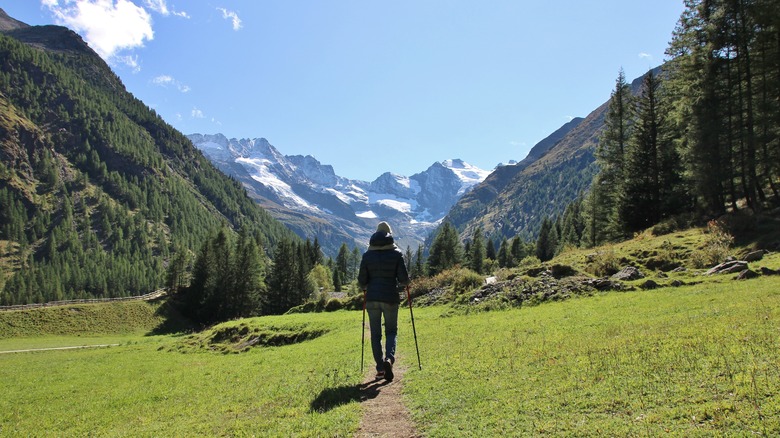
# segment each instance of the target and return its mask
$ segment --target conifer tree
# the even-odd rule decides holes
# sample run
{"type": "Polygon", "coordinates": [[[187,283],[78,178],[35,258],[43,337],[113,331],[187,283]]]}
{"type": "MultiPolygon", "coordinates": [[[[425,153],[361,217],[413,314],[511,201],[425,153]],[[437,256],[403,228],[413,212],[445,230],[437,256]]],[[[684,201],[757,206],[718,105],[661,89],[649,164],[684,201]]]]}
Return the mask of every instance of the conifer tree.
{"type": "Polygon", "coordinates": [[[621,67],[616,81],[615,88],[612,92],[604,122],[604,129],[600,138],[596,153],[597,162],[599,166],[599,172],[594,178],[588,197],[587,220],[590,224],[588,236],[592,247],[607,241],[616,239],[622,236],[622,231],[619,225],[616,205],[618,193],[625,178],[625,155],[629,138],[630,138],[633,113],[633,99],[630,87],[625,78],[624,72],[621,67]]]}
{"type": "Polygon", "coordinates": [[[626,156],[626,175],[618,199],[618,211],[621,222],[628,233],[639,231],[659,222],[662,218],[678,212],[681,198],[678,158],[669,134],[668,125],[661,107],[659,91],[660,83],[659,79],[651,70],[644,77],[640,96],[637,107],[636,123],[626,156]]]}
{"type": "Polygon", "coordinates": [[[463,249],[456,230],[449,222],[444,222],[439,232],[432,243],[428,260],[429,271],[431,275],[435,275],[443,271],[454,267],[462,263],[463,257],[463,249]]]}
{"type": "Polygon", "coordinates": [[[557,247],[557,234],[553,223],[549,218],[545,217],[543,221],[537,241],[535,254],[539,260],[543,262],[551,260],[555,256],[555,252],[557,247]]]}
{"type": "Polygon", "coordinates": [[[470,261],[469,268],[475,272],[482,274],[484,270],[485,249],[483,233],[481,227],[478,227],[474,233],[470,249],[470,261]]]}

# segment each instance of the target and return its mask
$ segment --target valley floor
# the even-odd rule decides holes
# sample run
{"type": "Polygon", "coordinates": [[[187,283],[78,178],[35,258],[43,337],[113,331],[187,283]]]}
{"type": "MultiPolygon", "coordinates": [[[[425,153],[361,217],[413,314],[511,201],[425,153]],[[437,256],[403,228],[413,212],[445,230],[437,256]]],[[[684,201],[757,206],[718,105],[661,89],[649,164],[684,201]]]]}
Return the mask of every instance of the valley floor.
{"type": "MultiPolygon", "coordinates": [[[[360,371],[360,312],[304,314],[233,321],[196,335],[120,335],[119,347],[46,351],[0,355],[0,378],[4,386],[0,404],[0,436],[41,435],[227,436],[335,436],[372,435],[371,403],[400,388],[400,399],[410,415],[414,436],[657,436],[777,436],[780,425],[780,278],[766,277],[753,280],[627,292],[613,292],[505,311],[465,312],[442,306],[414,310],[423,369],[417,370],[409,314],[400,314],[399,366],[405,375],[391,385],[368,385],[360,371]],[[282,346],[244,347],[242,335],[269,331],[305,341],[282,346]]],[[[91,343],[76,335],[59,337],[0,338],[0,350],[70,345],[91,343]]]]}

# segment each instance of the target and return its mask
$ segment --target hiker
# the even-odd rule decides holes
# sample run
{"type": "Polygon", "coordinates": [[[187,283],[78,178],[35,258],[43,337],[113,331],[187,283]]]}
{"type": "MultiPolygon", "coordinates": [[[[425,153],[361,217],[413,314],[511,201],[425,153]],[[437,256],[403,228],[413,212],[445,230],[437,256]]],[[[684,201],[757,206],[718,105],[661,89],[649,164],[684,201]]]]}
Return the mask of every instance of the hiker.
{"type": "Polygon", "coordinates": [[[401,250],[395,245],[390,225],[383,221],[378,224],[376,232],[370,237],[368,250],[363,254],[358,275],[358,282],[360,287],[364,292],[365,305],[369,318],[372,351],[376,363],[377,379],[383,378],[390,381],[394,378],[392,369],[395,359],[398,313],[400,301],[399,291],[410,281],[401,250]],[[384,356],[382,349],[382,343],[381,320],[384,316],[386,342],[384,356]]]}

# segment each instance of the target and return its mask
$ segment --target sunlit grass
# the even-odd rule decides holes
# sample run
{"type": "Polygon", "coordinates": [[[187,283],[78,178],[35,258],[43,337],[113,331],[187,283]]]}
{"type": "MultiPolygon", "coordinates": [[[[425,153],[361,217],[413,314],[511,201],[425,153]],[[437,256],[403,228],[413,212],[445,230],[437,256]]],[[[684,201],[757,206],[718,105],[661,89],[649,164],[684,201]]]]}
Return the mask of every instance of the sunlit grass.
{"type": "Polygon", "coordinates": [[[678,436],[747,435],[774,435],[780,432],[780,337],[780,280],[771,277],[747,282],[665,289],[648,292],[615,293],[516,310],[443,318],[440,309],[427,309],[416,313],[425,363],[422,373],[413,369],[405,377],[406,400],[419,427],[430,436],[562,435],[583,436],[656,436],[670,432],[678,436]]]}
{"type": "Polygon", "coordinates": [[[309,320],[329,328],[329,332],[318,338],[290,346],[256,348],[241,354],[222,354],[206,351],[183,354],[171,350],[183,337],[140,337],[116,347],[101,349],[38,352],[0,355],[0,379],[3,383],[3,395],[0,399],[0,435],[9,436],[45,435],[204,436],[245,435],[270,436],[349,436],[359,425],[360,406],[356,398],[328,400],[322,397],[334,388],[355,388],[362,380],[359,370],[359,315],[356,311],[317,315],[293,315],[281,318],[284,323],[306,324],[309,320]]]}

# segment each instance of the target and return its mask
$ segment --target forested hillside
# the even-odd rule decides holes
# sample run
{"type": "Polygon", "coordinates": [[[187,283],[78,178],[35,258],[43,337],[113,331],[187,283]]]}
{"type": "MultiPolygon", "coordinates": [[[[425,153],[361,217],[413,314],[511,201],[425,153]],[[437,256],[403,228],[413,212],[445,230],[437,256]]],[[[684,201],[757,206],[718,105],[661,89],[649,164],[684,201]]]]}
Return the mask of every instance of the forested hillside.
{"type": "Polygon", "coordinates": [[[115,74],[73,31],[57,26],[28,26],[10,19],[0,9],[4,24],[0,39],[0,258],[0,305],[57,300],[80,297],[110,297],[142,294],[163,286],[167,266],[174,253],[191,255],[224,224],[233,229],[244,228],[266,251],[280,239],[294,239],[293,234],[256,205],[239,184],[223,175],[184,137],[128,92],[115,74]]]}
{"type": "Polygon", "coordinates": [[[534,155],[531,163],[499,169],[469,194],[464,196],[445,219],[455,226],[466,241],[478,230],[496,241],[517,237],[535,241],[546,219],[557,252],[565,245],[592,246],[629,237],[635,232],[684,214],[688,223],[740,210],[758,213],[777,204],[780,193],[780,3],[757,0],[742,0],[734,2],[688,0],[668,47],[669,62],[629,84],[620,70],[611,98],[542,154],[534,155]],[[571,220],[576,221],[576,234],[562,229],[565,206],[573,200],[571,220]]]}

